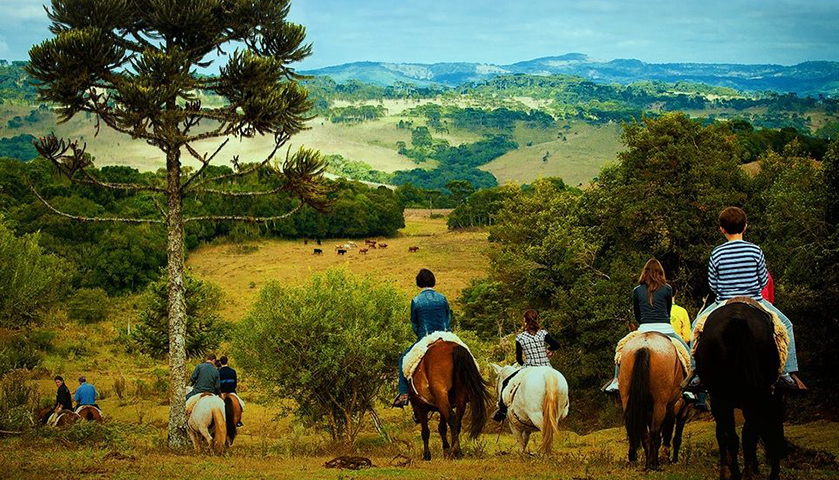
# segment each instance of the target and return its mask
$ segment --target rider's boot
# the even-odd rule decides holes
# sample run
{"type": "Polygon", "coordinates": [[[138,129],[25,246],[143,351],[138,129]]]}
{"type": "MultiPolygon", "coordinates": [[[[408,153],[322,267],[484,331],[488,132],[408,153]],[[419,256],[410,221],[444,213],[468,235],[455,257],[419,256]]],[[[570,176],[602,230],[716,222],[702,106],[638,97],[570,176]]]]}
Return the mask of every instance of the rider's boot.
{"type": "Polygon", "coordinates": [[[492,419],[497,422],[502,422],[506,419],[507,413],[507,406],[500,402],[499,403],[495,411],[493,414],[492,419]]]}
{"type": "Polygon", "coordinates": [[[684,389],[686,392],[699,393],[704,392],[705,388],[700,379],[698,375],[694,372],[689,380],[685,381],[684,385],[684,389]]]}
{"type": "Polygon", "coordinates": [[[403,408],[409,404],[409,395],[407,394],[399,394],[394,400],[392,404],[393,409],[394,408],[403,408]]]}
{"type": "Polygon", "coordinates": [[[809,390],[794,373],[787,373],[782,375],[777,379],[776,385],[780,388],[784,390],[793,391],[804,391],[809,390]]]}
{"type": "Polygon", "coordinates": [[[601,391],[610,395],[614,395],[619,393],[619,389],[618,378],[616,377],[606,383],[601,387],[601,391]]]}

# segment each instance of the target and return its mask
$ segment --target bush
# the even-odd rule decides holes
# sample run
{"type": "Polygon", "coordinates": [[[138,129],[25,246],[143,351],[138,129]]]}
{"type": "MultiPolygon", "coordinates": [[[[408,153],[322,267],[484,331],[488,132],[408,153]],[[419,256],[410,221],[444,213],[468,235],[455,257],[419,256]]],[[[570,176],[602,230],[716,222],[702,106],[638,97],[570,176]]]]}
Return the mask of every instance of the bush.
{"type": "Polygon", "coordinates": [[[85,324],[98,322],[106,319],[109,313],[111,305],[110,299],[106,292],[100,288],[81,288],[65,303],[68,313],[69,318],[73,319],[85,324]]]}
{"type": "MultiPolygon", "coordinates": [[[[221,309],[222,290],[217,286],[186,274],[185,279],[186,313],[186,340],[187,356],[198,357],[209,351],[217,349],[222,341],[227,338],[229,331],[229,324],[221,319],[217,312],[221,309]]],[[[149,285],[141,301],[138,325],[132,335],[134,341],[142,352],[158,358],[168,355],[169,343],[168,298],[167,279],[163,277],[149,285]]]]}
{"type": "Polygon", "coordinates": [[[292,399],[297,405],[296,413],[302,420],[324,426],[334,439],[353,442],[360,429],[365,414],[382,395],[382,387],[395,384],[398,356],[410,342],[411,332],[408,320],[408,300],[393,286],[355,277],[342,270],[332,270],[314,277],[307,285],[299,287],[284,287],[273,281],[261,290],[259,298],[248,315],[238,326],[232,345],[240,366],[268,387],[274,389],[279,397],[292,399]]]}
{"type": "Polygon", "coordinates": [[[33,331],[20,331],[12,334],[0,341],[0,376],[14,369],[32,369],[38,366],[43,359],[43,353],[51,351],[53,347],[54,333],[46,330],[37,330],[33,331]]]}
{"type": "Polygon", "coordinates": [[[0,382],[0,429],[7,430],[15,430],[19,431],[28,427],[31,413],[40,406],[40,396],[37,386],[29,382],[27,372],[20,370],[15,370],[5,374],[0,382]]]}
{"type": "Polygon", "coordinates": [[[7,328],[18,328],[41,320],[45,312],[55,304],[58,299],[66,276],[66,266],[63,261],[52,255],[45,254],[39,245],[37,235],[28,235],[17,238],[4,224],[0,216],[0,282],[0,326],[7,328]]]}

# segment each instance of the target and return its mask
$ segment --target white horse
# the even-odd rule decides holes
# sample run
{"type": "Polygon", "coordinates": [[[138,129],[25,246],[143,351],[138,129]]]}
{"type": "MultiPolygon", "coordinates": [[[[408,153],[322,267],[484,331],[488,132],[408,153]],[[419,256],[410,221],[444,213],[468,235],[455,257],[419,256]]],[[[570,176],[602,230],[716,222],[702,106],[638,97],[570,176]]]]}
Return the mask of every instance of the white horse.
{"type": "Polygon", "coordinates": [[[227,430],[224,400],[217,395],[207,394],[196,394],[187,400],[186,408],[188,413],[187,429],[196,451],[200,452],[203,448],[205,441],[211,453],[222,454],[227,442],[227,430]],[[210,433],[210,426],[214,428],[210,433]]]}
{"type": "Polygon", "coordinates": [[[569,410],[568,383],[562,374],[550,367],[534,367],[500,366],[493,364],[491,366],[497,374],[497,390],[500,397],[508,407],[508,415],[511,431],[516,436],[523,453],[527,452],[527,446],[532,432],[541,431],[543,436],[542,451],[546,454],[550,452],[555,434],[559,432],[558,422],[568,416],[569,410]],[[506,378],[511,378],[505,387],[503,383],[506,378]]]}

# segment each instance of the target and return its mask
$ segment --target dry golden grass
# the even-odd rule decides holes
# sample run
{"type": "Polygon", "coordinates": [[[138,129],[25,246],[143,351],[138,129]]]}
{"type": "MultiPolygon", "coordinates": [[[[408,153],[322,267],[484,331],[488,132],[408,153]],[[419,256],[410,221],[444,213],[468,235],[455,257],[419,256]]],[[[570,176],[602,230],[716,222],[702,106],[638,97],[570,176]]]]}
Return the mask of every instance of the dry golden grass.
{"type": "MultiPolygon", "coordinates": [[[[226,295],[224,317],[233,320],[241,318],[246,312],[262,285],[271,280],[293,285],[303,283],[314,274],[335,267],[344,267],[354,273],[371,275],[375,278],[394,283],[409,295],[416,293],[414,280],[419,268],[429,268],[436,274],[439,290],[453,302],[474,277],[484,276],[488,262],[484,254],[487,244],[487,231],[451,232],[447,230],[445,217],[429,219],[427,209],[406,212],[406,226],[396,238],[377,238],[389,246],[385,249],[369,249],[369,254],[361,255],[356,247],[343,256],[336,254],[335,246],[352,241],[348,239],[326,239],[320,247],[311,241],[306,246],[302,240],[276,240],[253,243],[258,249],[255,253],[239,254],[236,246],[227,244],[204,246],[189,255],[188,266],[194,274],[221,286],[226,295]],[[314,248],[323,248],[323,255],[313,255],[314,248]],[[414,246],[419,247],[419,252],[411,253],[407,250],[414,246]]],[[[356,245],[363,247],[364,239],[354,239],[356,245]]]]}

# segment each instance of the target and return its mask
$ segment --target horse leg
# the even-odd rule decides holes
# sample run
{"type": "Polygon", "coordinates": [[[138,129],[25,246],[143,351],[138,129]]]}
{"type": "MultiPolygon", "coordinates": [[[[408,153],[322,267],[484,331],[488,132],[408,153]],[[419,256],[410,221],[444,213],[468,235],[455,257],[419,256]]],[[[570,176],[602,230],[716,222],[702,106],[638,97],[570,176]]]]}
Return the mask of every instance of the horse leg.
{"type": "Polygon", "coordinates": [[[465,412],[465,401],[463,406],[459,405],[457,409],[450,409],[448,417],[449,425],[451,430],[452,442],[452,447],[451,452],[453,457],[458,458],[462,456],[460,444],[460,437],[462,422],[462,418],[465,412]]]}
{"type": "Polygon", "coordinates": [[[762,426],[761,433],[766,447],[767,455],[770,465],[770,480],[778,480],[780,477],[780,460],[785,454],[786,446],[783,423],[784,405],[782,396],[778,394],[773,394],[767,400],[765,406],[764,414],[760,421],[762,426]]]}
{"type": "Polygon", "coordinates": [[[661,431],[662,433],[662,440],[663,450],[661,455],[659,458],[659,462],[670,463],[671,442],[673,439],[673,433],[676,419],[676,415],[669,408],[663,423],[661,431]]]}
{"type": "Polygon", "coordinates": [[[441,437],[442,441],[442,447],[445,455],[447,454],[450,447],[447,436],[447,422],[441,417],[438,427],[438,431],[441,437]]]}
{"type": "Polygon", "coordinates": [[[744,408],[743,412],[745,420],[742,431],[742,437],[744,464],[744,478],[748,479],[752,479],[759,471],[757,455],[757,446],[759,438],[759,429],[761,428],[757,422],[761,421],[756,416],[756,410],[761,407],[752,407],[750,408],[744,408]]]}
{"type": "Polygon", "coordinates": [[[531,433],[530,431],[524,431],[521,433],[522,443],[522,448],[524,453],[527,453],[527,447],[530,439],[531,433]]]}
{"type": "Polygon", "coordinates": [[[187,428],[189,435],[194,447],[195,452],[200,454],[201,450],[201,437],[190,424],[187,428]]]}
{"type": "Polygon", "coordinates": [[[680,412],[676,415],[675,422],[675,430],[673,438],[673,451],[672,462],[677,463],[680,449],[682,442],[683,431],[687,418],[687,406],[683,406],[680,412]]]}
{"type": "Polygon", "coordinates": [[[735,431],[734,409],[733,405],[717,396],[712,404],[712,413],[716,423],[716,437],[718,442],[720,459],[720,480],[726,480],[726,469],[733,480],[738,480],[741,478],[737,456],[739,448],[739,440],[735,431]]]}
{"type": "Polygon", "coordinates": [[[429,420],[427,411],[422,410],[419,412],[421,423],[421,433],[424,446],[423,460],[427,461],[431,461],[431,456],[429,447],[430,431],[428,424],[429,420]]]}

